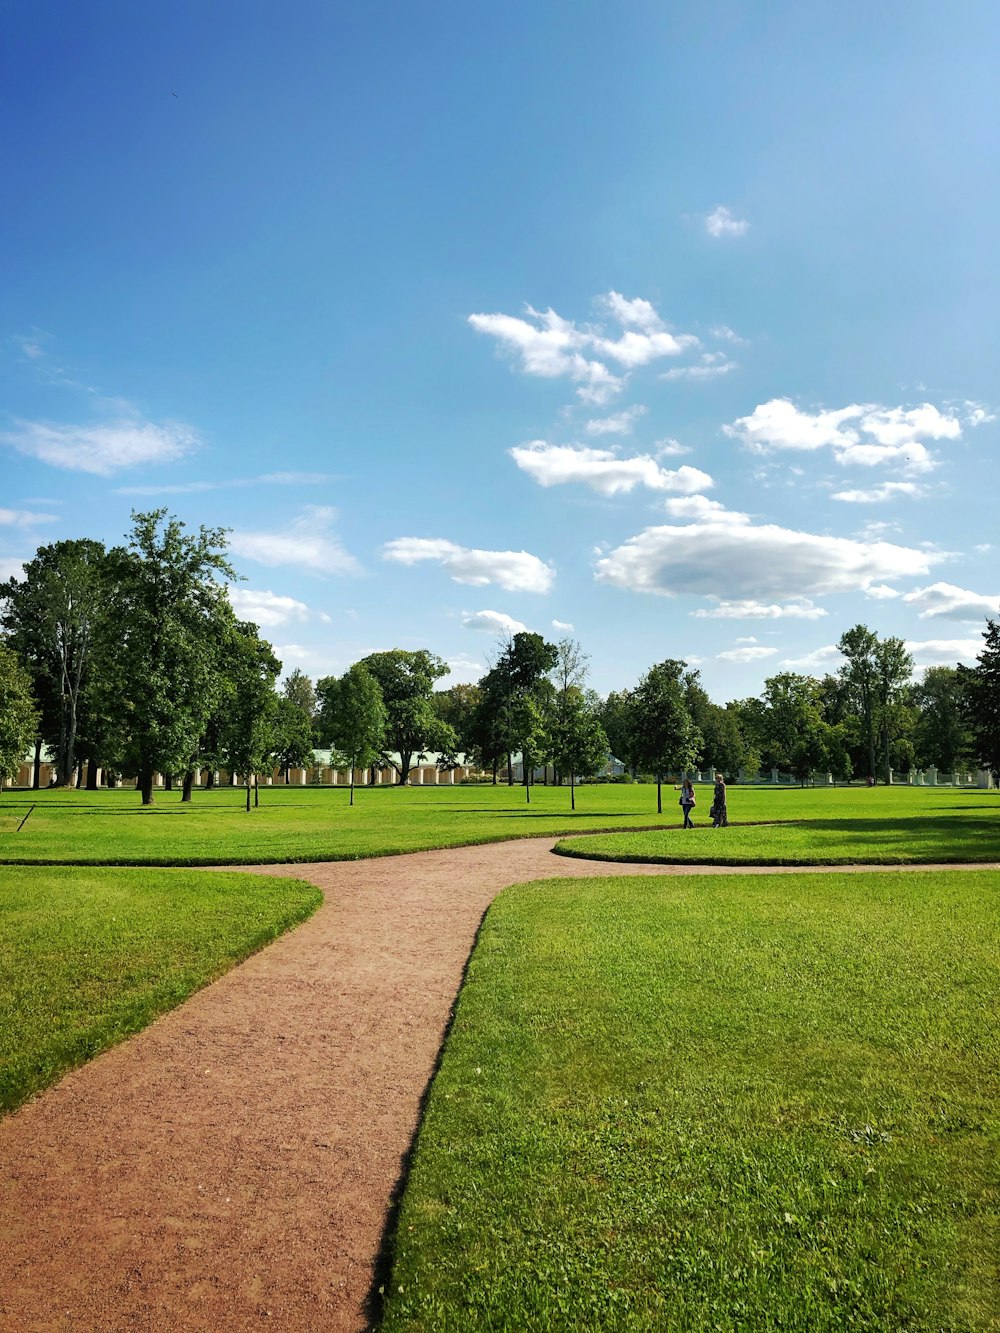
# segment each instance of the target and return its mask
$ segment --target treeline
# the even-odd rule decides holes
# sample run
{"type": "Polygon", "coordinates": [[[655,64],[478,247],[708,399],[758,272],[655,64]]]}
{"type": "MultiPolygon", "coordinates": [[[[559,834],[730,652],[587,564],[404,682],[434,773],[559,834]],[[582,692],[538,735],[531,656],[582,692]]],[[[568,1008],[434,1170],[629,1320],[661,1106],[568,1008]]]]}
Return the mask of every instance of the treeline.
{"type": "Polygon", "coordinates": [[[97,771],[135,776],[145,804],[152,801],[154,774],[161,773],[190,800],[196,774],[226,769],[246,780],[248,809],[256,775],[307,766],[317,746],[331,747],[337,762],[355,770],[392,766],[403,784],[419,758],[433,752],[442,768],[471,761],[499,779],[512,780],[512,756],[519,753],[528,801],[533,770],[551,768],[571,785],[603,769],[612,753],[634,775],[662,776],[711,767],[734,776],[776,767],[806,781],[815,773],[888,779],[891,771],[933,766],[947,772],[977,764],[1000,770],[1000,625],[988,619],[977,667],[933,667],[914,683],[912,658],[901,641],[856,625],[839,639],[844,666],[821,679],[787,672],[768,678],[761,696],[720,705],[710,700],[697,672],[675,658],[652,665],[635,687],[601,697],[587,687],[588,657],[578,643],[522,632],[500,640],[495,660],[479,682],[438,689],[448,665],[428,650],[374,652],[341,675],[312,680],[295,670],[278,686],[281,664],[255,624],[238,620],[225,590],[234,573],[227,560],[224,530],[201,527],[194,535],[164,509],[136,515],[126,545],[108,550],[95,540],[67,540],[40,547],[20,577],[0,586],[0,777],[12,777],[30,749],[51,748],[58,785],[96,781],[97,771]]]}

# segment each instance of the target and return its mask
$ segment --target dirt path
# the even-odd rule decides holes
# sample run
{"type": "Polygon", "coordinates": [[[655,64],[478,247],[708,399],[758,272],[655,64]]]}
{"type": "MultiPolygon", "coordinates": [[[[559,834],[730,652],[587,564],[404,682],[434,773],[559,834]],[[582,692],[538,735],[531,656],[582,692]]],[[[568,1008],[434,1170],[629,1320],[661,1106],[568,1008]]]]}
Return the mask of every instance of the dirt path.
{"type": "Polygon", "coordinates": [[[213,1333],[264,1327],[313,1333],[365,1329],[370,1319],[369,1299],[391,1205],[478,923],[499,888],[535,878],[616,874],[767,873],[767,869],[611,865],[551,856],[552,838],[362,861],[248,868],[308,879],[324,889],[326,901],[313,918],[138,1035],[80,1069],[0,1124],[0,1330],[174,1333],[193,1329],[213,1333]]]}

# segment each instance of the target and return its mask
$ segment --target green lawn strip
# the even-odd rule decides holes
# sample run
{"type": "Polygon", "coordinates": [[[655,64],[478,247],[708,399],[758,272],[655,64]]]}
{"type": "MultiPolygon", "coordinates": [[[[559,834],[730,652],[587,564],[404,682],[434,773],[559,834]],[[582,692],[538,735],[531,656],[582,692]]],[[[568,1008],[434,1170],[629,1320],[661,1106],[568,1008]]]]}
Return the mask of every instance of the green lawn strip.
{"type": "MultiPolygon", "coordinates": [[[[582,787],[577,794],[577,811],[569,810],[569,789],[534,787],[530,805],[525,803],[523,788],[476,786],[359,789],[352,809],[346,788],[263,788],[260,807],[246,813],[240,789],[197,791],[191,804],[181,804],[178,792],[158,792],[155,806],[142,808],[134,791],[4,793],[0,801],[0,862],[11,864],[139,864],[154,865],[243,864],[350,859],[524,837],[619,829],[634,831],[677,819],[676,805],[665,806],[666,816],[657,816],[655,786],[606,784],[582,787]],[[33,803],[36,807],[20,832],[15,827],[33,803]]],[[[1000,850],[1000,795],[974,790],[922,788],[862,789],[732,788],[729,796],[733,818],[742,821],[830,820],[869,827],[889,850],[901,845],[907,820],[917,820],[938,832],[936,842],[953,842],[961,860],[967,843],[993,841],[1000,850]]],[[[733,828],[720,832],[731,849],[740,832],[733,828]]],[[[696,834],[699,849],[708,846],[701,834],[696,834]]]]}
{"type": "Polygon", "coordinates": [[[141,870],[29,868],[5,869],[0,897],[0,1111],[10,1110],[69,1070],[137,1031],[297,923],[308,917],[322,900],[320,890],[301,881],[266,876],[141,870]]]}
{"type": "Polygon", "coordinates": [[[1000,1039],[997,1028],[1000,873],[975,871],[907,874],[744,876],[546,882],[509,889],[495,901],[482,927],[422,1125],[398,1221],[383,1328],[389,1333],[470,1329],[521,1330],[970,1330],[996,1329],[1000,1315],[1000,1039]]]}

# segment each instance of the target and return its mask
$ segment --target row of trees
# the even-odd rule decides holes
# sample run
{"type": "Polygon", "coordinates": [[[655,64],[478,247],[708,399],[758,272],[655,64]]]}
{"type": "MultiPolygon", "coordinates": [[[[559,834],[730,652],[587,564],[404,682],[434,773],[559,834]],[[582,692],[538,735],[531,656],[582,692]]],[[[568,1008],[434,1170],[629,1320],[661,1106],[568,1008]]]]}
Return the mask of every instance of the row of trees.
{"type": "Polygon", "coordinates": [[[432,752],[444,767],[464,758],[497,775],[520,753],[527,801],[534,769],[551,767],[574,787],[576,778],[597,772],[611,752],[635,774],[650,774],[660,783],[664,775],[711,765],[728,773],[776,767],[806,780],[815,772],[888,778],[890,770],[933,765],[946,771],[975,762],[1000,770],[1000,627],[989,620],[977,667],[935,667],[913,681],[913,662],[902,641],[857,625],[840,638],[843,667],[821,679],[787,672],[768,678],[761,696],[716,705],[684,661],[669,659],[652,666],[635,687],[600,697],[587,688],[588,657],[573,639],[554,643],[526,631],[500,641],[495,660],[478,683],[437,688],[448,666],[427,649],[373,653],[341,675],[313,681],[297,670],[278,687],[281,664],[254,624],[238,620],[225,593],[231,571],[223,530],[202,528],[194,535],[164,510],[135,515],[127,544],[110,550],[86,538],[41,547],[19,578],[0,584],[0,777],[13,775],[29,748],[51,747],[58,784],[76,782],[85,764],[91,786],[98,770],[136,775],[144,803],[150,803],[155,772],[179,782],[188,801],[196,772],[226,769],[247,778],[247,804],[254,774],[308,765],[315,746],[330,746],[337,762],[356,770],[392,764],[404,784],[415,761],[432,752]]]}

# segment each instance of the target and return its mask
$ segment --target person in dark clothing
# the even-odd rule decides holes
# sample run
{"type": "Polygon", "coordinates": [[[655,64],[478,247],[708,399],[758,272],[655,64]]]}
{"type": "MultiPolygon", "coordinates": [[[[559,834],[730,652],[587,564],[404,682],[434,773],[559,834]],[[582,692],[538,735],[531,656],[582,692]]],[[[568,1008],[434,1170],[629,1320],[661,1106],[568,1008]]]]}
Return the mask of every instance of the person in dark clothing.
{"type": "Polygon", "coordinates": [[[721,773],[716,773],[712,807],[711,812],[713,819],[713,827],[726,827],[728,823],[727,802],[727,792],[724,778],[721,773]]]}
{"type": "Polygon", "coordinates": [[[683,779],[681,786],[681,793],[679,803],[682,808],[684,816],[683,828],[691,828],[695,827],[690,817],[691,811],[697,802],[692,782],[688,779],[683,779]]]}

